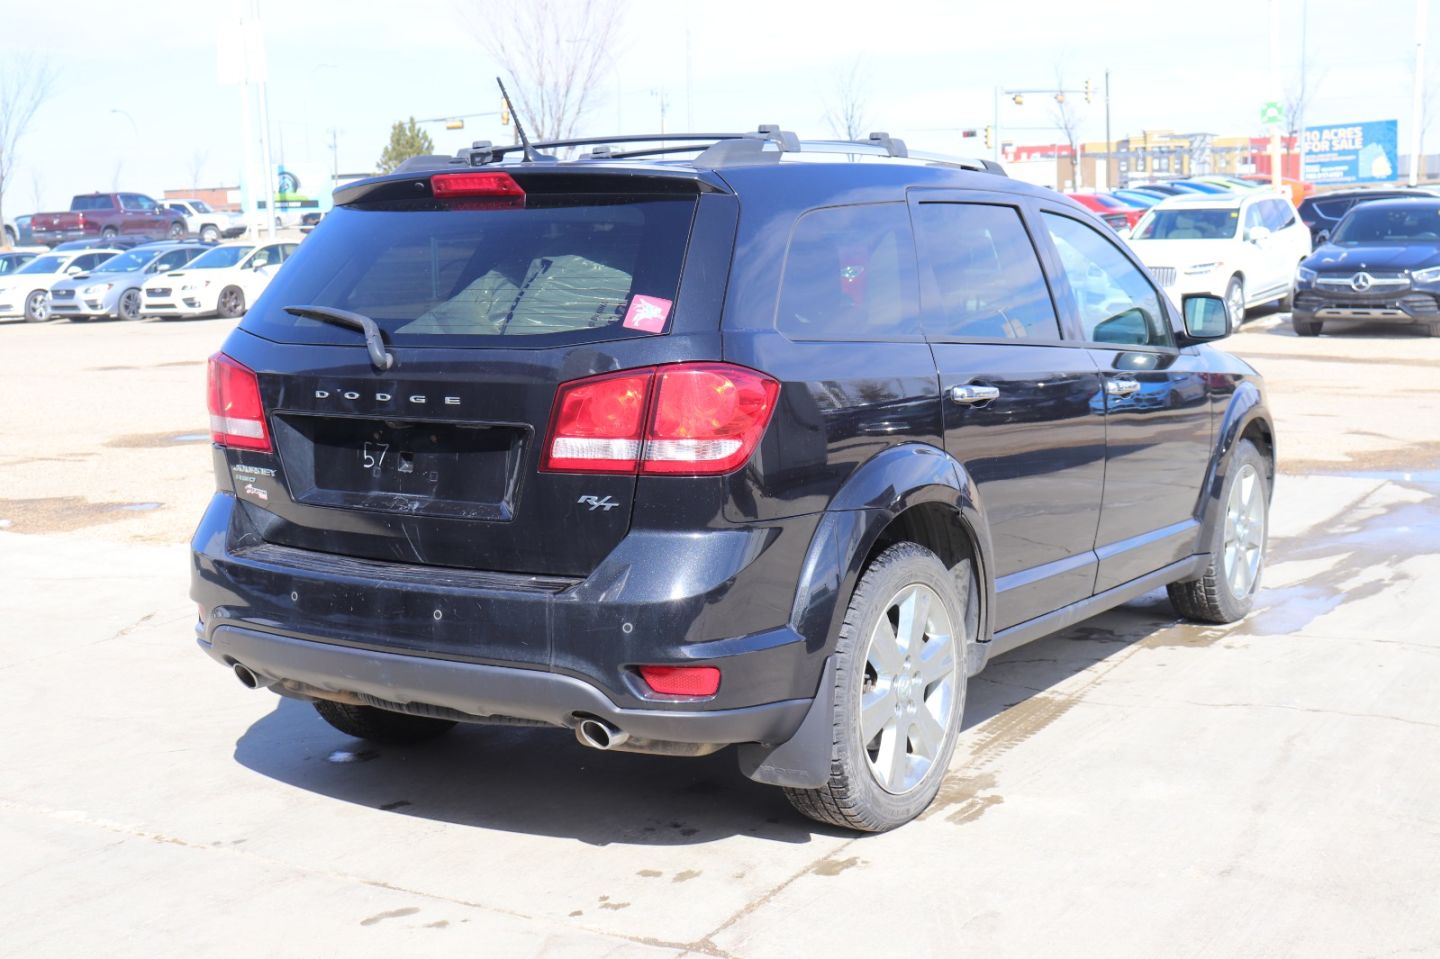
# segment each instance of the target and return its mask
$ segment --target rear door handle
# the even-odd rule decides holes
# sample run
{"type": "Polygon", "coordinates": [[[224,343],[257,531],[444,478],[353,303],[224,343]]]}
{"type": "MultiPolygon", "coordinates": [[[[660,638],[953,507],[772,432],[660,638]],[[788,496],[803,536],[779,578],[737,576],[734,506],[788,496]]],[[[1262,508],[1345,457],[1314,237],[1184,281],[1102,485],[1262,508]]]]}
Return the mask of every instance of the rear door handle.
{"type": "Polygon", "coordinates": [[[1141,384],[1136,380],[1129,378],[1113,378],[1106,380],[1105,389],[1108,395],[1116,397],[1127,397],[1141,390],[1141,384]]]}
{"type": "Polygon", "coordinates": [[[969,384],[951,387],[950,396],[953,401],[967,405],[976,405],[990,402],[998,398],[1000,394],[999,388],[993,386],[969,384]]]}

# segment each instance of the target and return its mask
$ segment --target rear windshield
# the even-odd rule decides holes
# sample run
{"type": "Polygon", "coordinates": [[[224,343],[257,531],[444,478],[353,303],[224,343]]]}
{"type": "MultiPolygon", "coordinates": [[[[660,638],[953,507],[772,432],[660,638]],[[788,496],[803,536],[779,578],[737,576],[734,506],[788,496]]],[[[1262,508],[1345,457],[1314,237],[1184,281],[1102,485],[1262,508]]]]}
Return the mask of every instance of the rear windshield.
{"type": "Polygon", "coordinates": [[[96,195],[94,196],[77,196],[72,199],[71,211],[84,211],[109,210],[115,207],[110,195],[96,195]]]}
{"type": "Polygon", "coordinates": [[[1234,209],[1152,209],[1137,227],[1131,239],[1138,240],[1192,239],[1227,239],[1235,236],[1238,223],[1238,211],[1234,209]]]}
{"type": "Polygon", "coordinates": [[[1424,203],[1401,208],[1359,204],[1350,211],[1337,228],[1330,242],[1340,245],[1379,243],[1404,243],[1420,241],[1435,242],[1440,241],[1440,206],[1424,203]]]}
{"type": "Polygon", "coordinates": [[[430,201],[337,207],[302,245],[246,318],[245,327],[270,338],[307,342],[352,342],[355,334],[314,320],[296,318],[283,311],[289,305],[329,306],[370,316],[396,344],[418,346],[549,345],[664,332],[675,297],[696,203],[695,198],[530,196],[523,208],[446,206],[430,201]]]}

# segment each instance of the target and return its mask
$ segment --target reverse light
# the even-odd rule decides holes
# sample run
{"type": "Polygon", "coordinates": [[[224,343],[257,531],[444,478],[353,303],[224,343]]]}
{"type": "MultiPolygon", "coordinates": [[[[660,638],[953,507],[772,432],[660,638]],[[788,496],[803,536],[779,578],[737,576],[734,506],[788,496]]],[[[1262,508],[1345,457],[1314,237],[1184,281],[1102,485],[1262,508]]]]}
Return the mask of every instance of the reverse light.
{"type": "Polygon", "coordinates": [[[686,696],[712,696],[717,693],[721,678],[721,669],[711,666],[674,666],[648,665],[638,667],[641,678],[653,692],[663,695],[686,696]]]}
{"type": "Polygon", "coordinates": [[[555,472],[637,473],[651,475],[716,475],[731,472],[749,460],[769,424],[780,383],[754,370],[723,363],[684,363],[610,373],[560,385],[540,469],[555,472]]]}
{"type": "Polygon", "coordinates": [[[508,173],[498,172],[438,173],[431,178],[432,195],[437,198],[491,197],[496,198],[524,198],[525,192],[508,173]]]}
{"type": "Polygon", "coordinates": [[[208,360],[208,404],[213,442],[224,446],[270,453],[272,448],[265,420],[257,376],[253,371],[223,353],[217,353],[208,360]]]}

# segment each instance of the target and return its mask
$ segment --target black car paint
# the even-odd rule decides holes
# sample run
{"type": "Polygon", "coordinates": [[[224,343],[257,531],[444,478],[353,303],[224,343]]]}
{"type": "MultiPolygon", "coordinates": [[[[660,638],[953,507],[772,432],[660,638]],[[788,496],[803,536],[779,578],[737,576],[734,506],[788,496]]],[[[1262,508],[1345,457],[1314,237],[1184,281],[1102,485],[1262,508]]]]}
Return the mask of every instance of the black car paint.
{"type": "Polygon", "coordinates": [[[1340,190],[1310,195],[1303,199],[1297,209],[1300,219],[1310,231],[1312,238],[1312,247],[1317,249],[1326,242],[1346,213],[1357,205],[1378,200],[1412,197],[1417,198],[1435,198],[1433,193],[1417,189],[1375,189],[1340,190]]]}
{"type": "MultiPolygon", "coordinates": [[[[967,671],[978,672],[990,652],[1103,608],[1158,575],[1182,576],[1203,557],[1231,449],[1246,434],[1272,454],[1272,432],[1257,373],[1227,354],[1187,342],[1177,315],[1168,307],[1180,348],[1125,349],[1080,341],[1078,318],[1061,309],[1064,342],[1043,346],[930,341],[920,334],[884,342],[801,342],[777,332],[776,307],[787,238],[801,214],[824,205],[909,202],[917,191],[944,190],[960,197],[1003,193],[1032,222],[1044,208],[1104,226],[1069,200],[991,174],[914,163],[744,165],[717,172],[645,166],[645,175],[692,180],[702,194],[671,332],[554,349],[396,349],[398,370],[376,375],[360,345],[327,327],[323,344],[274,342],[241,323],[223,351],[258,372],[270,420],[312,413],[385,417],[368,398],[333,406],[335,393],[455,394],[523,433],[515,471],[533,488],[540,438],[558,383],[599,372],[686,360],[722,360],[762,370],[783,384],[775,415],[751,462],[727,476],[690,478],[551,474],[543,509],[529,514],[531,487],[489,516],[425,518],[424,527],[399,516],[296,502],[288,465],[275,455],[216,448],[217,492],[193,540],[192,595],[207,613],[196,630],[213,657],[230,662],[218,641],[225,630],[460,667],[512,667],[581,681],[626,715],[677,716],[676,740],[732,742],[736,710],[776,709],[766,740],[742,751],[745,772],[767,782],[814,786],[819,770],[766,760],[802,724],[796,702],[823,713],[822,681],[850,595],[872,551],[903,522],[941,515],[974,549],[983,598],[980,642],[967,652],[967,671]],[[724,676],[717,696],[703,701],[667,701],[642,689],[632,667],[651,662],[719,665],[724,676]],[[1103,380],[1119,371],[1164,384],[1163,401],[1144,409],[1104,401],[1103,380]],[[942,399],[949,386],[979,378],[1004,385],[1003,402],[959,411],[942,399]],[[584,496],[611,497],[625,508],[595,512],[579,502],[584,496]]],[[[566,171],[506,166],[524,186],[566,171]]],[[[1041,240],[1041,258],[1055,288],[1064,286],[1054,249],[1041,240]]],[[[267,292],[251,312],[282,307],[267,292]]],[[[615,176],[634,179],[635,165],[613,164],[615,176]]],[[[284,268],[305,269],[305,246],[284,268]]],[[[344,224],[328,216],[316,233],[344,224]]]]}

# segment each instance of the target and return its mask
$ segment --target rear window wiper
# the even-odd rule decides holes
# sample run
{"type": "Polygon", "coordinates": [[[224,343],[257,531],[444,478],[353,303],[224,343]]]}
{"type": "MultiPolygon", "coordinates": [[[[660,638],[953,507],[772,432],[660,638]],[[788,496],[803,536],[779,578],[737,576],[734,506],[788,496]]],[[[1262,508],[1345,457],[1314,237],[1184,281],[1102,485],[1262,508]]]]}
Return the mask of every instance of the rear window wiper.
{"type": "Polygon", "coordinates": [[[298,317],[309,318],[353,329],[363,333],[372,364],[380,371],[390,370],[395,364],[394,356],[386,349],[379,327],[374,320],[361,314],[329,307],[311,305],[285,306],[285,312],[298,317]]]}

